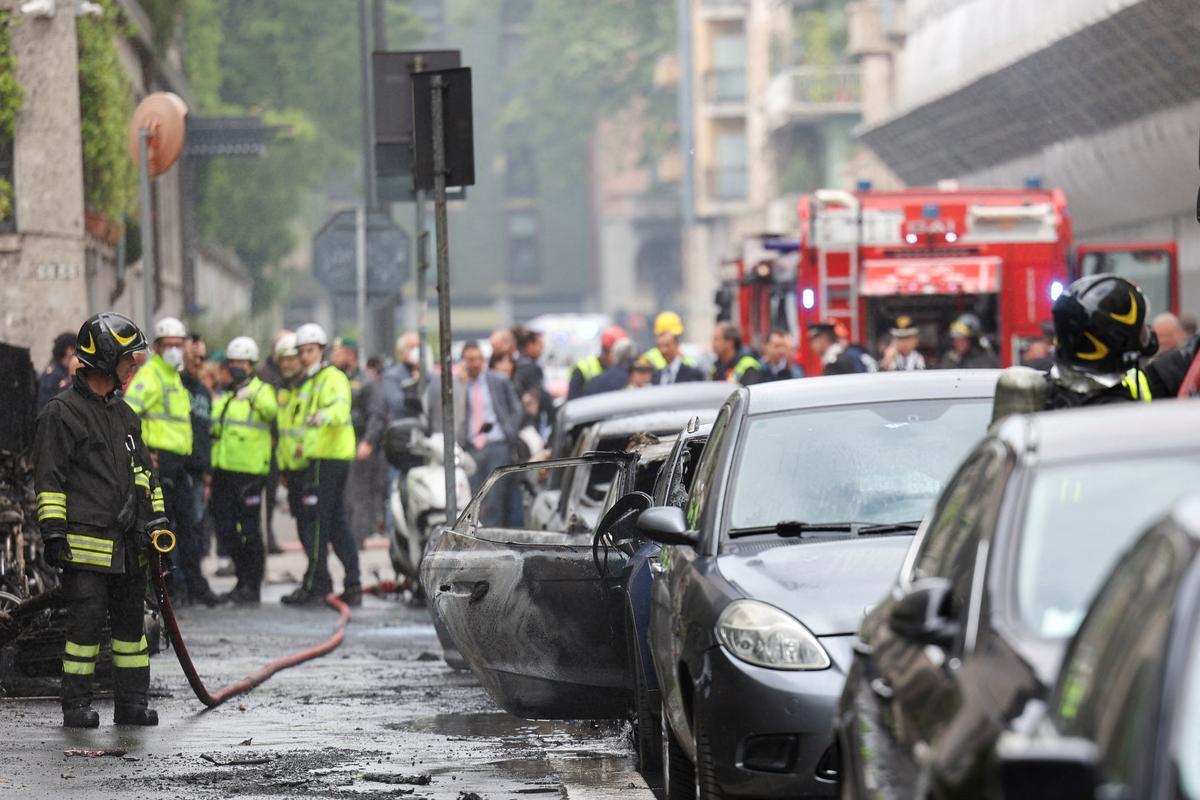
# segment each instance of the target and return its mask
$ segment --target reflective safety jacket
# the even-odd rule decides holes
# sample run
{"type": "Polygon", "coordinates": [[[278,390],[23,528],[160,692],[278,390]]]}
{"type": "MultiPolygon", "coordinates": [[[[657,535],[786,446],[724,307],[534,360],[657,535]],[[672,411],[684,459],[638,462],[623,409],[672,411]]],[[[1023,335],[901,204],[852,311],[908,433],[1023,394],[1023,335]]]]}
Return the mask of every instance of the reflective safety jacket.
{"type": "MultiPolygon", "coordinates": [[[[656,370],[664,370],[669,364],[657,346],[644,353],[642,357],[646,358],[654,368],[656,370]]],[[[694,359],[682,354],[682,363],[689,366],[696,366],[694,359]]]]}
{"type": "Polygon", "coordinates": [[[35,448],[35,483],[39,527],[44,541],[66,537],[72,551],[69,563],[72,568],[119,574],[126,570],[126,548],[136,547],[136,538],[147,522],[166,513],[162,491],[151,469],[150,455],[143,442],[139,420],[117,394],[104,399],[94,393],[82,376],[76,376],[71,387],[48,402],[38,418],[35,448]]]}
{"type": "Polygon", "coordinates": [[[756,377],[759,369],[759,360],[752,355],[743,352],[739,354],[731,365],[725,365],[719,362],[713,366],[713,381],[742,382],[748,371],[753,371],[756,377]]]}
{"type": "Polygon", "coordinates": [[[285,386],[277,391],[277,429],[276,462],[281,472],[299,472],[304,470],[308,463],[302,452],[304,429],[304,405],[299,386],[285,386]]]}
{"type": "Polygon", "coordinates": [[[299,392],[303,410],[304,427],[302,445],[302,455],[308,460],[351,460],[355,459],[356,441],[351,419],[351,388],[345,373],[331,365],[325,365],[317,374],[306,379],[299,392]]]}
{"type": "Polygon", "coordinates": [[[143,365],[135,375],[124,399],[142,420],[142,436],[148,448],[187,456],[191,454],[193,445],[190,395],[184,387],[178,371],[156,354],[143,365]]]}
{"type": "Polygon", "coordinates": [[[577,362],[574,369],[579,371],[583,379],[585,385],[604,371],[604,367],[598,356],[593,355],[577,362]]]}
{"type": "Polygon", "coordinates": [[[1129,369],[1120,382],[1109,388],[1085,393],[1071,390],[1055,381],[1047,374],[1047,396],[1044,408],[1049,410],[1130,402],[1151,402],[1153,398],[1146,374],[1139,369],[1129,369]]]}
{"type": "Polygon", "coordinates": [[[256,377],[252,377],[242,390],[224,393],[214,404],[212,416],[212,464],[214,469],[257,475],[267,475],[270,471],[272,448],[271,424],[277,417],[277,402],[275,389],[256,377]]]}

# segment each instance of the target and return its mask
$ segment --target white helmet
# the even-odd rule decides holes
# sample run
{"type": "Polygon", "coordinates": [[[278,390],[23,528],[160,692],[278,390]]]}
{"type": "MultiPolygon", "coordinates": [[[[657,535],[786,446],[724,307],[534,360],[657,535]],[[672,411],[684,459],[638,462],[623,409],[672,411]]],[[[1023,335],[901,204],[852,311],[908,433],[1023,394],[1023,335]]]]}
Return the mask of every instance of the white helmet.
{"type": "Polygon", "coordinates": [[[274,355],[276,359],[298,355],[297,335],[291,332],[280,337],[275,345],[274,351],[274,355]]]}
{"type": "Polygon", "coordinates": [[[256,343],[252,338],[245,336],[239,336],[230,341],[225,350],[225,360],[243,360],[253,362],[257,362],[259,358],[259,349],[256,343]]]}
{"type": "Polygon", "coordinates": [[[305,323],[298,328],[295,334],[296,346],[299,347],[308,344],[317,344],[324,347],[328,344],[327,334],[321,326],[315,323],[305,323]]]}
{"type": "Polygon", "coordinates": [[[185,326],[179,319],[172,317],[162,317],[155,322],[154,335],[155,340],[166,338],[184,338],[188,335],[185,326]]]}

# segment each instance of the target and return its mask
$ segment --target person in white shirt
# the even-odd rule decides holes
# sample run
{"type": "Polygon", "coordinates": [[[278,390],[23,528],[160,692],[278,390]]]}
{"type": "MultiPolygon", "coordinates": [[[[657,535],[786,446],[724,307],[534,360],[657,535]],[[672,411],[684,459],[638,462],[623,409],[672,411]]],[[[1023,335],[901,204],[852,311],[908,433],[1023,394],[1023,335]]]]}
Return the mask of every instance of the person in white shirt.
{"type": "Polygon", "coordinates": [[[881,362],[881,368],[886,371],[907,371],[924,370],[926,366],[923,356],[916,348],[919,342],[919,331],[910,316],[897,317],[896,324],[891,330],[892,342],[884,352],[881,362]]]}

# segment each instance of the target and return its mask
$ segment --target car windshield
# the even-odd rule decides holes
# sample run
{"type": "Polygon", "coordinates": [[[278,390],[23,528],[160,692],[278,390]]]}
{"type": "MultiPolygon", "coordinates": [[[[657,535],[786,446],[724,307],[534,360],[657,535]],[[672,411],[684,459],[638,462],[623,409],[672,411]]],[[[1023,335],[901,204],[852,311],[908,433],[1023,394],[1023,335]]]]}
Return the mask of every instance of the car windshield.
{"type": "Polygon", "coordinates": [[[959,462],[986,430],[992,405],[988,401],[939,399],[868,404],[793,411],[752,419],[741,446],[731,500],[730,531],[771,527],[781,522],[886,524],[919,521],[927,512],[959,462]]]}
{"type": "Polygon", "coordinates": [[[1193,456],[1160,457],[1081,462],[1040,469],[1029,493],[1019,549],[1016,596],[1021,619],[1041,638],[1066,639],[1075,633],[1094,594],[1120,554],[1178,498],[1200,484],[1200,459],[1193,456]]]}

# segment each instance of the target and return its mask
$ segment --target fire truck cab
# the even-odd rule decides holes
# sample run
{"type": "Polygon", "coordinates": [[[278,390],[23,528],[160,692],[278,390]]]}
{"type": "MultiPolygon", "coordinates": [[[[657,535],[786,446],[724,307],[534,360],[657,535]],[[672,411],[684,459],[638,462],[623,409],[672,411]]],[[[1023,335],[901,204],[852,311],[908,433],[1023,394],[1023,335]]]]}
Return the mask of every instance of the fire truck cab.
{"type": "Polygon", "coordinates": [[[964,189],[947,184],[936,188],[889,191],[820,190],[799,200],[797,231],[790,236],[753,236],[744,243],[742,258],[725,268],[726,316],[738,318],[747,342],[757,347],[771,327],[792,330],[798,342],[798,357],[810,375],[822,372],[807,343],[808,324],[832,320],[870,351],[885,340],[898,317],[908,316],[920,332],[919,348],[931,367],[937,365],[949,348],[949,325],[960,314],[973,313],[981,320],[985,337],[1004,365],[1017,364],[1031,339],[1041,336],[1041,322],[1050,320],[1052,303],[1074,277],[1098,273],[1116,273],[1136,283],[1148,297],[1152,314],[1178,308],[1177,250],[1174,243],[1120,243],[1072,247],[1072,233],[1065,195],[1058,189],[964,189]]]}

